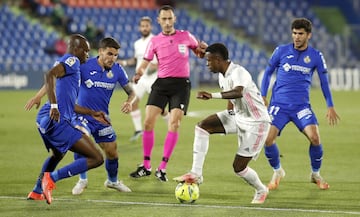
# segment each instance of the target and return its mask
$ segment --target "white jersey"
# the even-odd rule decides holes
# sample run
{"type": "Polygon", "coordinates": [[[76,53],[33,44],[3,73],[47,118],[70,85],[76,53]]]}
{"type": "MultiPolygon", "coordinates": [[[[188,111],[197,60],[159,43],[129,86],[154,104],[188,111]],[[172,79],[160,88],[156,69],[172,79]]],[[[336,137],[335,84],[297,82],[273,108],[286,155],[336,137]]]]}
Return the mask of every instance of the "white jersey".
{"type": "Polygon", "coordinates": [[[260,92],[257,87],[253,81],[251,76],[249,72],[243,67],[237,64],[231,62],[226,72],[224,77],[222,73],[219,73],[219,84],[220,88],[224,91],[228,91],[238,86],[243,86],[243,96],[240,98],[230,100],[234,106],[235,117],[237,122],[245,123],[254,122],[269,122],[271,121],[266,107],[261,96],[260,92]]]}
{"type": "MultiPolygon", "coordinates": [[[[137,60],[136,65],[136,69],[138,69],[139,68],[144,56],[146,48],[150,40],[154,35],[152,34],[150,34],[145,38],[142,37],[140,38],[134,42],[134,49],[135,53],[134,56],[136,59],[137,60]]],[[[157,65],[157,59],[155,58],[150,62],[157,65]]]]}
{"type": "MultiPolygon", "coordinates": [[[[157,78],[157,73],[155,72],[149,73],[149,70],[146,69],[145,72],[138,82],[138,83],[133,85],[133,88],[135,93],[137,97],[141,99],[145,94],[146,93],[150,93],[152,84],[154,83],[157,78]]],[[[142,37],[135,41],[134,44],[135,53],[134,56],[136,59],[136,68],[137,70],[140,66],[144,56],[146,48],[150,40],[154,35],[150,34],[145,38],[142,37]]],[[[157,64],[157,60],[155,56],[151,62],[153,64],[157,64]]]]}

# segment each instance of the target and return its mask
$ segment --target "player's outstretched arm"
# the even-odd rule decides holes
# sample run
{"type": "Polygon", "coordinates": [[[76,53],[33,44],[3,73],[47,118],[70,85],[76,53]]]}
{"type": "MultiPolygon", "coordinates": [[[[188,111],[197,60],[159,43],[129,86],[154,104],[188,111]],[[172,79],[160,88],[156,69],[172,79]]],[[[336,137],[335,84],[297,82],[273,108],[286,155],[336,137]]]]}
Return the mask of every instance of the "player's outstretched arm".
{"type": "Polygon", "coordinates": [[[333,126],[337,124],[340,119],[339,115],[336,112],[334,107],[329,107],[327,113],[327,115],[326,115],[329,125],[333,126]]]}
{"type": "Polygon", "coordinates": [[[194,51],[195,55],[200,58],[204,58],[206,49],[208,46],[208,44],[206,42],[202,41],[200,41],[198,46],[194,51]]]}
{"type": "Polygon", "coordinates": [[[31,108],[35,105],[37,106],[34,108],[38,109],[41,103],[41,101],[42,97],[46,95],[46,87],[47,86],[43,85],[40,90],[36,93],[36,95],[29,99],[26,104],[24,108],[28,111],[32,109],[31,108]]]}
{"type": "Polygon", "coordinates": [[[123,86],[124,91],[125,91],[128,96],[127,100],[124,103],[121,108],[121,110],[122,112],[127,114],[131,112],[132,110],[132,106],[135,102],[138,103],[138,99],[133,89],[129,83],[127,85],[123,86]]]}

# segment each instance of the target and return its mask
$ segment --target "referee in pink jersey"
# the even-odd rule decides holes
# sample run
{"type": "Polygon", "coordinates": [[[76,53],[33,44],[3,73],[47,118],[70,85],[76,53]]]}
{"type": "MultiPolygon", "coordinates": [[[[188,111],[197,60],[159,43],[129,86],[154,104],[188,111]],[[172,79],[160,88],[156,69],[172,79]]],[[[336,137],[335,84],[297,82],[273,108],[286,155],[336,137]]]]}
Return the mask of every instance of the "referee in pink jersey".
{"type": "Polygon", "coordinates": [[[155,172],[155,177],[159,180],[164,182],[168,181],[166,174],[166,167],[170,157],[178,140],[179,135],[178,131],[182,118],[186,113],[189,103],[191,89],[190,76],[190,67],[189,58],[191,49],[199,58],[203,58],[207,47],[206,42],[200,42],[188,31],[175,29],[176,16],[172,7],[168,5],[164,5],[159,10],[158,16],[157,20],[161,27],[162,31],[151,39],[147,46],[142,63],[136,71],[134,78],[135,83],[139,80],[148,65],[155,55],[158,61],[158,76],[152,87],[146,107],[144,123],[144,129],[142,141],[143,143],[143,161],[134,172],[130,173],[130,177],[137,178],[145,177],[151,175],[151,155],[155,140],[154,133],[155,122],[160,114],[164,112],[165,107],[168,105],[170,115],[168,125],[168,131],[164,142],[163,155],[162,159],[155,172]]]}

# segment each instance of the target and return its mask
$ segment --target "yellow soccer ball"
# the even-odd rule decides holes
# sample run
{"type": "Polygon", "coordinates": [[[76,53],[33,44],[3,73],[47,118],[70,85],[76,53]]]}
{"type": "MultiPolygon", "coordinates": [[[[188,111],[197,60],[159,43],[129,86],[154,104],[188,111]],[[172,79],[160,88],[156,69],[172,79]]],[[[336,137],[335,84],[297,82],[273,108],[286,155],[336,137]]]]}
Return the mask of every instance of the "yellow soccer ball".
{"type": "Polygon", "coordinates": [[[198,184],[194,183],[190,183],[182,182],[177,185],[175,189],[175,196],[177,200],[181,203],[194,203],[199,197],[200,193],[198,184]]]}

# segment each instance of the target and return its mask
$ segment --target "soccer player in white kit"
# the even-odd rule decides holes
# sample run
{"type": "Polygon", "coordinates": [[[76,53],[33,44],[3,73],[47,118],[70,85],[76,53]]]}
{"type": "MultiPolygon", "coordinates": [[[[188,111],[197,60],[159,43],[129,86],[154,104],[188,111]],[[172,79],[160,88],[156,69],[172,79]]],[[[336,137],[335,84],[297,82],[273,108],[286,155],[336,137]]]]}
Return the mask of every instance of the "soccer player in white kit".
{"type": "Polygon", "coordinates": [[[233,162],[233,168],[236,175],[241,177],[251,186],[255,188],[255,194],[251,203],[256,204],[263,204],[268,194],[268,189],[261,181],[256,171],[248,166],[249,161],[257,158],[265,142],[270,126],[270,118],[259,91],[252,79],[251,75],[246,69],[239,65],[235,64],[229,60],[227,47],[220,43],[215,43],[206,48],[205,56],[209,70],[214,73],[219,73],[219,82],[222,92],[212,93],[201,91],[197,92],[197,98],[205,100],[214,99],[229,99],[228,109],[209,116],[197,124],[195,128],[195,135],[193,147],[193,164],[190,172],[181,176],[174,178],[175,181],[184,182],[193,182],[202,183],[203,179],[202,175],[203,167],[209,144],[209,135],[214,133],[231,134],[237,133],[238,137],[238,149],[233,162]]]}
{"type": "MultiPolygon", "coordinates": [[[[130,114],[131,115],[135,130],[134,135],[130,139],[130,141],[136,141],[142,134],[143,130],[142,126],[142,122],[141,111],[138,106],[139,100],[141,100],[146,93],[150,94],[152,84],[154,83],[157,77],[157,60],[155,57],[150,63],[143,75],[137,84],[133,83],[133,88],[138,99],[133,105],[132,110],[130,114]]],[[[145,50],[150,40],[154,36],[152,33],[152,20],[149,16],[145,16],[140,19],[139,26],[139,30],[142,36],[142,37],[134,42],[134,57],[126,60],[120,60],[118,61],[121,65],[126,66],[131,66],[136,65],[135,69],[138,69],[144,56],[145,50]]],[[[163,115],[165,118],[167,115],[167,111],[163,115]]]]}

